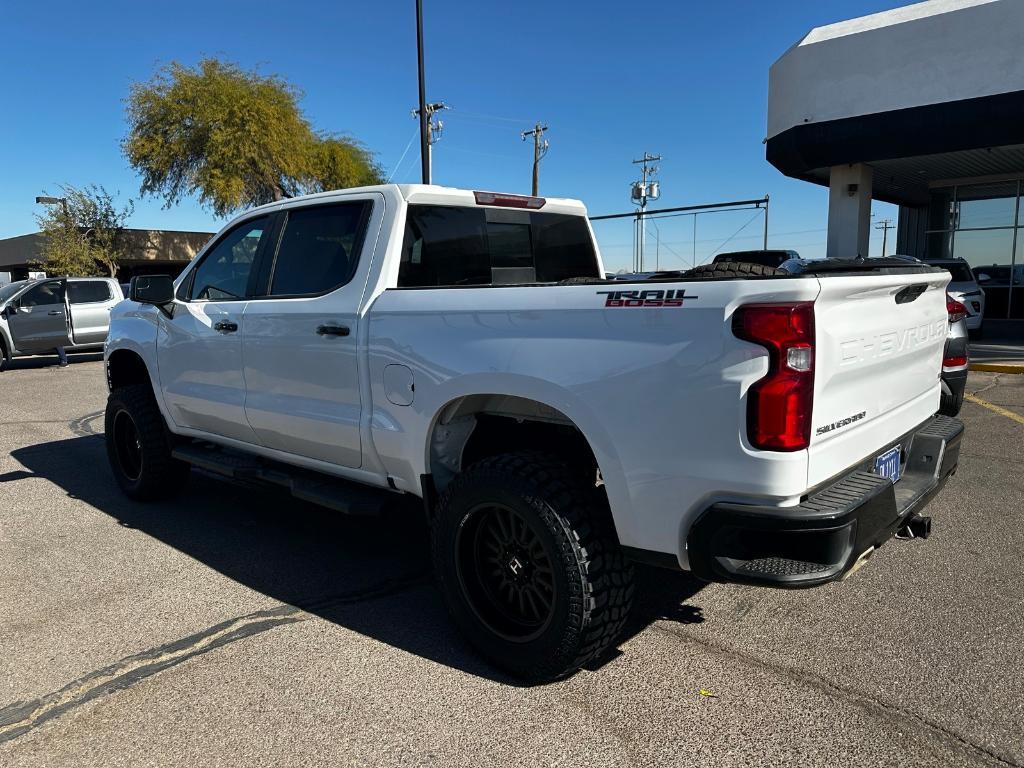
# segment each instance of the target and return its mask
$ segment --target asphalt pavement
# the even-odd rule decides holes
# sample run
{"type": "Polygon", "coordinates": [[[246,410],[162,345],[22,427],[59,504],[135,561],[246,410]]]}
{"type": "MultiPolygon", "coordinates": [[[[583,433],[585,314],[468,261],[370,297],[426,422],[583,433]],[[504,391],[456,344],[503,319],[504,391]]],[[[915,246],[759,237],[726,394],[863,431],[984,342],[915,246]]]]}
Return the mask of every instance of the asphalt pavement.
{"type": "Polygon", "coordinates": [[[640,604],[618,649],[601,663],[557,684],[523,688],[480,661],[450,626],[428,571],[425,530],[413,505],[396,504],[381,520],[346,519],[281,495],[226,484],[195,474],[176,500],[152,505],[133,504],[118,492],[107,468],[101,427],[105,393],[102,363],[93,355],[60,370],[47,359],[18,360],[0,376],[0,766],[295,765],[390,765],[487,766],[581,765],[1024,766],[1024,525],[1024,476],[1024,376],[972,373],[962,416],[968,426],[958,474],[928,508],[935,525],[928,541],[891,541],[846,582],[794,592],[701,583],[683,574],[642,569],[640,604]]]}

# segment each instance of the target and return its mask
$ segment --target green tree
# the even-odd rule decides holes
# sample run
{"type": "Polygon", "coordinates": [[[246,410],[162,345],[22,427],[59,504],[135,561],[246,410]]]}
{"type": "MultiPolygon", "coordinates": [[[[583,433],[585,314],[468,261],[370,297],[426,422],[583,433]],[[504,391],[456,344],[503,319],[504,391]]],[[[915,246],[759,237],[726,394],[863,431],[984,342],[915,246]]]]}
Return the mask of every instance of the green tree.
{"type": "Polygon", "coordinates": [[[201,203],[221,217],[243,207],[267,203],[302,192],[380,182],[382,173],[370,154],[359,142],[347,137],[316,134],[299,109],[300,92],[278,76],[264,76],[215,59],[203,59],[194,69],[174,62],[159,70],[150,82],[133,84],[127,102],[128,134],[122,146],[131,166],[142,175],[141,193],[162,196],[168,208],[186,195],[197,194],[201,203]]]}
{"type": "Polygon", "coordinates": [[[45,238],[41,260],[36,263],[51,275],[90,276],[115,276],[118,262],[124,254],[126,246],[125,224],[134,211],[134,203],[130,200],[120,208],[113,197],[104,187],[93,184],[85,188],[77,188],[71,185],[61,186],[63,203],[50,205],[36,219],[45,238]]]}

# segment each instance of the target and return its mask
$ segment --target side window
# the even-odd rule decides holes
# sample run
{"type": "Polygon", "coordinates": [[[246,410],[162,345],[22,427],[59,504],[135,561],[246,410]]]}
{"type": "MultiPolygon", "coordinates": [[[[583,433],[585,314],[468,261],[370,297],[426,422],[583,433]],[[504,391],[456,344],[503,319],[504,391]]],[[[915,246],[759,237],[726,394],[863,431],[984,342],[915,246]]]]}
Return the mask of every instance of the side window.
{"type": "Polygon", "coordinates": [[[449,206],[409,205],[398,283],[399,287],[451,286],[460,285],[503,285],[558,281],[575,277],[600,277],[593,240],[584,217],[563,214],[449,206]]]}
{"type": "Polygon", "coordinates": [[[204,257],[194,270],[188,298],[194,300],[229,300],[243,298],[246,293],[249,277],[260,243],[269,233],[269,217],[261,217],[243,223],[226,234],[204,257]]]}
{"type": "Polygon", "coordinates": [[[491,284],[491,266],[488,251],[484,209],[420,205],[409,206],[398,281],[399,287],[491,284]]]}
{"type": "Polygon", "coordinates": [[[70,281],[67,285],[68,300],[70,304],[79,304],[105,302],[111,299],[110,287],[106,281],[70,281]]]}
{"type": "Polygon", "coordinates": [[[372,204],[367,201],[297,208],[288,212],[275,259],[268,294],[274,296],[289,296],[325,294],[349,282],[358,263],[367,216],[372,204]]]}
{"type": "Polygon", "coordinates": [[[63,284],[59,281],[49,281],[36,286],[32,288],[21,296],[18,303],[22,307],[30,307],[60,304],[64,304],[64,293],[63,284]]]}

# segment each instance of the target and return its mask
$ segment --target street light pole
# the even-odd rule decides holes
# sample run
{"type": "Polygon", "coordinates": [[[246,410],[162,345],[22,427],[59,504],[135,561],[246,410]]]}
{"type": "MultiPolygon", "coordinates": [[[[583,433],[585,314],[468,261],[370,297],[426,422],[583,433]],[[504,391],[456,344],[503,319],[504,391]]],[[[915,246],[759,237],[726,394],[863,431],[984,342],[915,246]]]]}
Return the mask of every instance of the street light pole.
{"type": "Polygon", "coordinates": [[[67,197],[37,196],[34,201],[38,204],[54,204],[61,203],[65,218],[68,214],[67,197]]]}
{"type": "Polygon", "coordinates": [[[423,184],[431,184],[431,173],[429,151],[428,122],[429,118],[426,107],[423,34],[422,0],[416,0],[417,49],[418,55],[418,71],[419,107],[418,111],[420,128],[421,170],[423,184]]]}

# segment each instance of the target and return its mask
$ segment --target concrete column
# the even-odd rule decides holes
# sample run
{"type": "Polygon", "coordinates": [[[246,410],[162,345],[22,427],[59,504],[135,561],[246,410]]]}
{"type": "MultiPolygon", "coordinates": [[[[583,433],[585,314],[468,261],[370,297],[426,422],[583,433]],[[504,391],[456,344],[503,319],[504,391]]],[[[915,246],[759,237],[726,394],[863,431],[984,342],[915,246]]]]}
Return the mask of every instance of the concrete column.
{"type": "Polygon", "coordinates": [[[870,166],[863,164],[851,164],[831,167],[830,175],[827,251],[828,258],[854,258],[858,256],[868,257],[870,229],[871,199],[873,172],[870,166]]]}

